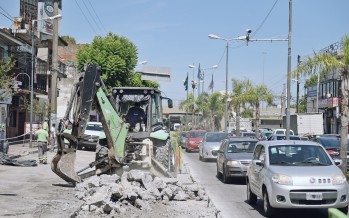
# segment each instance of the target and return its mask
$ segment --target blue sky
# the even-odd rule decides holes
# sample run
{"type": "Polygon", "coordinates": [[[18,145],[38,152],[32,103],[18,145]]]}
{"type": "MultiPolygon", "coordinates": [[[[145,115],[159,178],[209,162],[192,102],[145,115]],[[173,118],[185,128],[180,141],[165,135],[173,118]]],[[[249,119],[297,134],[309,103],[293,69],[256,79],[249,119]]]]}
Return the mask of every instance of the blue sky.
{"type": "MultiPolygon", "coordinates": [[[[161,90],[169,97],[173,98],[175,103],[186,98],[183,82],[187,74],[191,80],[194,71],[187,66],[192,63],[198,68],[199,62],[202,69],[218,64],[218,69],[205,71],[205,91],[211,80],[211,74],[214,73],[214,91],[225,89],[225,49],[226,43],[222,40],[213,40],[208,38],[208,34],[214,34],[226,38],[233,38],[244,35],[247,28],[252,29],[253,38],[287,38],[288,30],[289,0],[246,0],[242,1],[228,0],[205,1],[193,0],[130,0],[126,1],[116,0],[71,0],[63,1],[63,18],[61,22],[60,35],[69,35],[75,38],[78,43],[91,43],[95,35],[104,35],[109,31],[127,38],[137,46],[139,55],[139,62],[146,61],[148,65],[169,67],[172,69],[171,82],[161,82],[161,90]],[[267,16],[274,4],[275,6],[268,17],[267,16]]],[[[316,0],[293,0],[292,63],[292,70],[296,67],[297,55],[306,56],[340,40],[342,36],[349,34],[349,0],[334,0],[330,1],[316,0]]],[[[231,87],[231,78],[242,79],[247,78],[256,84],[266,84],[276,95],[280,95],[286,82],[287,64],[287,42],[251,42],[247,47],[245,43],[238,41],[231,41],[229,48],[229,91],[231,87]]],[[[13,16],[19,16],[19,0],[1,0],[1,7],[13,16]]],[[[11,22],[0,14],[0,27],[12,27],[11,22]]],[[[292,83],[292,96],[296,95],[295,90],[296,84],[292,83]]],[[[196,80],[197,68],[194,72],[196,80]]]]}

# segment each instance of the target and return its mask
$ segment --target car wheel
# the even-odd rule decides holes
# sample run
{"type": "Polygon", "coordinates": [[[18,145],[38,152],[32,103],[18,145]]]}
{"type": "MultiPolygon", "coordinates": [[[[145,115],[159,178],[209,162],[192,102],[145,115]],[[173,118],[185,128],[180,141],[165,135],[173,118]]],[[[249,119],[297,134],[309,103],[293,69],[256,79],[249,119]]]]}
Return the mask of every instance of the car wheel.
{"type": "Polygon", "coordinates": [[[222,179],[223,183],[227,184],[229,179],[226,174],[226,170],[224,165],[223,167],[222,174],[222,179]]]}
{"type": "Polygon", "coordinates": [[[216,164],[217,168],[216,171],[217,169],[216,174],[217,178],[221,178],[221,174],[218,169],[218,163],[216,164]]]}
{"type": "Polygon", "coordinates": [[[199,160],[202,161],[203,159],[199,151],[199,160]]]}
{"type": "Polygon", "coordinates": [[[252,205],[256,204],[257,200],[257,196],[253,193],[251,191],[250,184],[248,180],[247,183],[247,202],[251,205],[252,205]]]}
{"type": "Polygon", "coordinates": [[[348,206],[342,208],[338,208],[338,210],[339,210],[346,215],[348,214],[348,206]]]}
{"type": "Polygon", "coordinates": [[[188,147],[186,147],[186,152],[189,153],[190,153],[190,149],[189,151],[188,147]]]}
{"type": "Polygon", "coordinates": [[[264,215],[267,217],[272,217],[274,215],[275,211],[276,210],[272,207],[271,206],[269,200],[268,194],[266,190],[263,193],[263,205],[264,215]]]}

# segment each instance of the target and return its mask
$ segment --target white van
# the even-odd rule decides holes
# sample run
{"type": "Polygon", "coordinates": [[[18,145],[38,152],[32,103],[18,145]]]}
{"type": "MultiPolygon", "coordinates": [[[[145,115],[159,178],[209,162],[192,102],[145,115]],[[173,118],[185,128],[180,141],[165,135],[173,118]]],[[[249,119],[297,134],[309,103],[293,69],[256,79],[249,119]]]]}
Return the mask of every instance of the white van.
{"type": "MultiPolygon", "coordinates": [[[[286,129],[276,129],[274,130],[273,131],[273,135],[277,134],[281,134],[286,135],[286,129]]],[[[290,130],[290,135],[294,135],[294,134],[293,130],[290,130]]]]}

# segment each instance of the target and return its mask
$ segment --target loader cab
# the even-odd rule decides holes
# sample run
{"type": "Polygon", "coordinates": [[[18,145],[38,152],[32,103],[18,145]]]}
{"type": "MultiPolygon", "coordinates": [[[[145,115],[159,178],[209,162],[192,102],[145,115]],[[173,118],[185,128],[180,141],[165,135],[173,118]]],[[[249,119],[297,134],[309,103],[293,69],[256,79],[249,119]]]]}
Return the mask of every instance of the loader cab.
{"type": "Polygon", "coordinates": [[[140,108],[145,112],[145,118],[140,127],[140,129],[134,128],[130,128],[129,131],[131,133],[144,134],[156,131],[163,128],[164,125],[162,117],[162,100],[167,99],[168,103],[168,106],[172,106],[172,100],[161,96],[161,91],[155,88],[141,87],[117,87],[112,89],[112,95],[115,102],[116,110],[119,116],[127,123],[127,119],[128,111],[136,104],[140,104],[140,108]]]}

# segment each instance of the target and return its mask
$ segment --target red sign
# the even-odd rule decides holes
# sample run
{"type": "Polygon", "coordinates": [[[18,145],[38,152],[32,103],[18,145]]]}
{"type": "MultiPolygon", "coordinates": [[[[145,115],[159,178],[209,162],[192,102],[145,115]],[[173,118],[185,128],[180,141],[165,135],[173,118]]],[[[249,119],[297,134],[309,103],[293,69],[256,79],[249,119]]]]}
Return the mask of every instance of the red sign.
{"type": "Polygon", "coordinates": [[[337,98],[335,97],[333,98],[319,99],[319,105],[318,103],[319,108],[331,108],[339,106],[341,103],[341,98],[337,98]]]}

